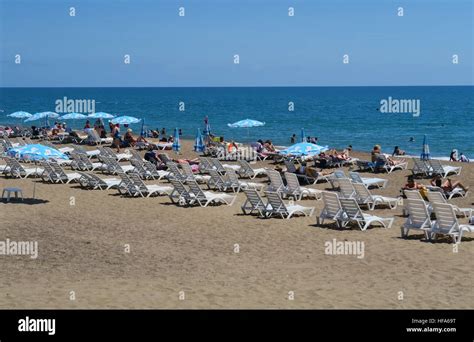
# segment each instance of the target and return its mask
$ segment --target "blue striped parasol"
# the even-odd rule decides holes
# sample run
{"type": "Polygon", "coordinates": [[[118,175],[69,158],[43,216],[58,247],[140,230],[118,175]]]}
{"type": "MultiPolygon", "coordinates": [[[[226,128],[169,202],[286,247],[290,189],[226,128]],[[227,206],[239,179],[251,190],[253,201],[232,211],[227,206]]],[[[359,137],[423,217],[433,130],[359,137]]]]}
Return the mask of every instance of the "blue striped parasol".
{"type": "Polygon", "coordinates": [[[427,137],[425,133],[424,137],[423,142],[422,154],[421,152],[420,159],[423,160],[429,160],[430,158],[430,153],[429,146],[427,142],[427,137]]]}
{"type": "Polygon", "coordinates": [[[179,133],[178,128],[175,128],[174,132],[174,136],[173,143],[172,147],[174,151],[179,152],[181,148],[180,142],[179,139],[179,133]]]}

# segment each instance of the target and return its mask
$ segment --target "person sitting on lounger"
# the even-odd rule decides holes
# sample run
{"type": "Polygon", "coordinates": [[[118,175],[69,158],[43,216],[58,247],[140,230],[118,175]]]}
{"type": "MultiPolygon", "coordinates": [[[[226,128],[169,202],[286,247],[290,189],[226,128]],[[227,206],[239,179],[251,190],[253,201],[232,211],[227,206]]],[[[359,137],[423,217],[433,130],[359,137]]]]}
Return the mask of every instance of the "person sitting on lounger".
{"type": "Polygon", "coordinates": [[[137,141],[133,136],[132,133],[132,129],[129,128],[124,136],[123,141],[122,147],[134,147],[137,141]]]}
{"type": "Polygon", "coordinates": [[[371,152],[371,160],[374,164],[377,161],[381,152],[381,148],[380,145],[375,145],[372,151],[371,152]]]}
{"type": "Polygon", "coordinates": [[[442,177],[439,175],[435,175],[431,181],[431,185],[434,186],[438,187],[442,189],[447,192],[451,192],[452,191],[456,188],[458,187],[464,190],[464,191],[468,191],[468,187],[466,187],[459,181],[453,181],[449,178],[443,181],[442,177]]]}
{"type": "Polygon", "coordinates": [[[266,140],[264,144],[264,149],[268,152],[276,152],[276,150],[271,140],[266,140]]]}
{"type": "Polygon", "coordinates": [[[424,199],[427,199],[426,192],[427,194],[427,188],[423,185],[419,183],[416,182],[413,176],[408,176],[407,182],[403,188],[401,190],[402,195],[406,197],[404,194],[404,191],[407,190],[419,190],[419,191],[421,195],[424,199]]]}

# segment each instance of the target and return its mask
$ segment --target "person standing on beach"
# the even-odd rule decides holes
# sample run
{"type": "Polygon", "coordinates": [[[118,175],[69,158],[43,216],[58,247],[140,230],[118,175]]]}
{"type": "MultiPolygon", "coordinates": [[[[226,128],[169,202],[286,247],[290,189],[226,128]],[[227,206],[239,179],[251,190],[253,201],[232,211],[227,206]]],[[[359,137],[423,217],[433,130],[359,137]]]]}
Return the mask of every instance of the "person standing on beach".
{"type": "Polygon", "coordinates": [[[293,134],[290,139],[291,144],[295,144],[296,142],[296,134],[293,134]]]}
{"type": "Polygon", "coordinates": [[[113,129],[112,133],[113,141],[113,146],[117,148],[117,153],[120,153],[121,140],[120,131],[120,125],[118,124],[116,124],[113,129]]]}

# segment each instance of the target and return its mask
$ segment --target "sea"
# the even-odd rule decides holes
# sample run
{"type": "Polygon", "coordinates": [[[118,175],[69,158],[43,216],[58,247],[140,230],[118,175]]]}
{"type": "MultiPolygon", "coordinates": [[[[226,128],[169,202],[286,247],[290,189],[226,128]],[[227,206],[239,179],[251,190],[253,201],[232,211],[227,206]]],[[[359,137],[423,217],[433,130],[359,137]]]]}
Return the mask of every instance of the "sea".
{"type": "MultiPolygon", "coordinates": [[[[299,141],[303,128],[305,136],[317,137],[320,145],[341,149],[349,145],[355,150],[368,151],[376,144],[382,145],[382,152],[391,153],[396,145],[411,155],[420,155],[425,137],[432,157],[447,157],[454,148],[474,160],[474,86],[386,86],[382,87],[235,87],[111,88],[0,88],[0,125],[39,125],[43,123],[24,123],[20,120],[7,117],[10,113],[17,111],[37,112],[62,110],[64,115],[68,108],[57,107],[71,100],[74,105],[85,100],[94,103],[94,111],[141,118],[142,122],[130,126],[137,134],[143,126],[147,129],[166,129],[169,134],[176,128],[182,129],[182,138],[195,138],[198,129],[204,130],[204,120],[207,115],[213,134],[229,140],[247,142],[270,139],[275,145],[288,146],[294,133],[299,141]],[[265,126],[249,128],[232,128],[227,125],[245,119],[251,119],[264,122],[265,126]]],[[[67,125],[81,129],[85,120],[68,120],[67,125]]]]}

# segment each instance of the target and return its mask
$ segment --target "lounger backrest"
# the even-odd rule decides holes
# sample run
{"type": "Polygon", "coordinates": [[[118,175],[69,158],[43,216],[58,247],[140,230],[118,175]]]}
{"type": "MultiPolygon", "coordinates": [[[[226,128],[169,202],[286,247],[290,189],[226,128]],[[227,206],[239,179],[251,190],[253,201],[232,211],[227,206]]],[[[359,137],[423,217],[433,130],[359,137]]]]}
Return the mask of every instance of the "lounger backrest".
{"type": "Polygon", "coordinates": [[[344,211],[350,219],[359,219],[363,218],[363,214],[356,200],[354,199],[340,199],[341,205],[344,211]]]}
{"type": "Polygon", "coordinates": [[[420,190],[405,190],[404,193],[407,198],[407,199],[424,200],[419,191],[420,190]]]}
{"type": "Polygon", "coordinates": [[[78,171],[80,172],[78,172],[81,177],[79,179],[79,183],[82,185],[92,185],[93,182],[94,184],[94,179],[88,174],[84,172],[78,171]]]}
{"type": "Polygon", "coordinates": [[[425,162],[417,158],[413,158],[414,166],[413,165],[413,170],[416,174],[416,172],[426,173],[429,169],[425,163],[425,162]]]}
{"type": "Polygon", "coordinates": [[[118,174],[121,180],[120,186],[123,187],[127,188],[127,190],[135,190],[135,188],[134,184],[128,175],[127,175],[123,172],[119,172],[118,174]]]}
{"type": "Polygon", "coordinates": [[[264,204],[263,200],[256,190],[252,189],[245,189],[244,192],[246,196],[248,201],[251,203],[252,207],[256,209],[259,208],[265,208],[265,204],[264,204]]]}
{"type": "Polygon", "coordinates": [[[114,158],[115,160],[116,156],[116,155],[113,150],[109,147],[104,147],[104,149],[109,157],[114,158]]]}
{"type": "Polygon", "coordinates": [[[138,161],[143,161],[143,160],[141,156],[136,150],[132,149],[130,151],[132,155],[131,161],[132,160],[134,159],[138,161]]]}
{"type": "Polygon", "coordinates": [[[142,164],[143,168],[148,172],[154,176],[159,176],[158,169],[157,171],[156,165],[155,165],[148,161],[143,161],[142,164]]]}
{"type": "Polygon", "coordinates": [[[428,210],[424,201],[417,199],[407,199],[407,207],[409,218],[410,224],[422,228],[430,217],[428,210]]]}
{"type": "Polygon", "coordinates": [[[173,162],[168,162],[167,165],[169,169],[169,171],[177,177],[183,176],[180,170],[178,168],[177,164],[173,162]]]}
{"type": "Polygon", "coordinates": [[[295,173],[285,172],[285,178],[287,182],[287,186],[289,191],[291,192],[298,191],[300,190],[300,186],[298,178],[295,173]]]}
{"type": "Polygon", "coordinates": [[[355,195],[355,190],[353,185],[350,179],[344,178],[340,178],[342,179],[338,179],[339,189],[339,191],[341,198],[351,198],[355,195]]]}
{"type": "Polygon", "coordinates": [[[437,230],[441,230],[442,231],[451,233],[457,230],[459,225],[457,219],[453,206],[449,204],[443,203],[433,203],[433,210],[436,217],[436,226],[437,230]]]}
{"type": "Polygon", "coordinates": [[[349,175],[351,180],[353,181],[351,182],[358,183],[363,183],[363,181],[359,173],[355,172],[349,171],[349,175]]]}
{"type": "Polygon", "coordinates": [[[254,172],[250,165],[247,161],[243,160],[239,160],[238,162],[245,174],[253,175],[254,172]]]}
{"type": "Polygon", "coordinates": [[[223,181],[219,173],[215,170],[209,170],[209,174],[211,178],[210,179],[210,183],[216,185],[216,186],[222,184],[223,182],[223,181]]]}
{"type": "Polygon", "coordinates": [[[203,157],[199,157],[200,162],[199,165],[199,169],[202,171],[207,171],[211,169],[212,169],[212,167],[208,159],[209,158],[203,157]]]}
{"type": "Polygon", "coordinates": [[[281,198],[279,194],[279,193],[271,191],[266,191],[265,193],[268,200],[268,203],[271,207],[273,212],[281,212],[285,213],[288,211],[285,204],[281,198]]]}
{"type": "Polygon", "coordinates": [[[283,181],[281,177],[280,173],[274,170],[268,170],[268,172],[267,173],[270,180],[270,184],[269,188],[273,190],[274,191],[278,190],[284,186],[283,181]]]}
{"type": "Polygon", "coordinates": [[[295,164],[291,161],[287,160],[284,160],[284,163],[286,167],[288,172],[292,173],[296,173],[297,171],[295,164]]]}
{"type": "Polygon", "coordinates": [[[206,197],[204,193],[198,184],[195,180],[192,180],[187,183],[189,187],[191,193],[192,193],[199,199],[206,199],[206,197]]]}
{"type": "Polygon", "coordinates": [[[130,173],[129,176],[130,179],[136,187],[142,191],[147,191],[147,188],[145,184],[141,179],[137,173],[130,173]]]}
{"type": "Polygon", "coordinates": [[[444,169],[440,161],[435,159],[432,159],[428,161],[428,162],[431,168],[431,171],[436,174],[442,174],[444,173],[444,169]]]}
{"type": "Polygon", "coordinates": [[[368,189],[361,183],[352,183],[352,185],[355,191],[357,196],[360,200],[361,201],[365,203],[366,202],[372,200],[372,195],[368,189]]]}
{"type": "Polygon", "coordinates": [[[174,188],[178,193],[180,196],[189,197],[189,194],[187,190],[181,181],[174,179],[170,179],[170,181],[174,188]]]}
{"type": "Polygon", "coordinates": [[[437,191],[428,191],[427,194],[428,199],[431,204],[434,203],[447,203],[446,199],[445,198],[441,192],[437,191]]]}
{"type": "Polygon", "coordinates": [[[337,193],[326,191],[322,193],[322,197],[324,205],[324,209],[323,210],[329,215],[334,217],[339,214],[342,209],[339,198],[337,193]]]}
{"type": "Polygon", "coordinates": [[[188,162],[182,162],[184,163],[180,163],[182,169],[185,175],[189,177],[194,177],[194,174],[190,165],[188,162]]]}
{"type": "MultiPolygon", "coordinates": [[[[100,184],[107,184],[102,180],[104,179],[102,179],[96,175],[92,173],[86,175],[94,182],[100,184]]],[[[82,174],[81,171],[80,174],[82,174]]]]}
{"type": "Polygon", "coordinates": [[[209,159],[213,167],[219,172],[225,171],[225,170],[220,161],[216,158],[211,158],[209,159]]]}
{"type": "Polygon", "coordinates": [[[236,173],[233,169],[229,168],[226,168],[226,176],[229,181],[235,184],[238,184],[240,182],[238,177],[236,173]]]}
{"type": "Polygon", "coordinates": [[[53,169],[55,173],[61,177],[67,177],[64,171],[61,166],[57,163],[55,162],[51,162],[50,164],[53,169]]]}

